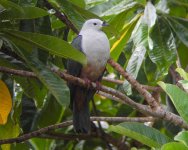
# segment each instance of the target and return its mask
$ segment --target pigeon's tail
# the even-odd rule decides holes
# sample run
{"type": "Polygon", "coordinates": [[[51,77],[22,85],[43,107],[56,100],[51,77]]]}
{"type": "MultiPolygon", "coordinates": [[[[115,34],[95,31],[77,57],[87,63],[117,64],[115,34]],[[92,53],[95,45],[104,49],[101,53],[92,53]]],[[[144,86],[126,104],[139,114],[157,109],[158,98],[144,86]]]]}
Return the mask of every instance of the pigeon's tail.
{"type": "Polygon", "coordinates": [[[77,90],[75,92],[75,96],[73,102],[73,122],[74,128],[77,133],[88,133],[90,130],[90,125],[91,127],[89,108],[89,100],[90,96],[89,95],[88,90],[81,88],[77,88],[77,90]]]}

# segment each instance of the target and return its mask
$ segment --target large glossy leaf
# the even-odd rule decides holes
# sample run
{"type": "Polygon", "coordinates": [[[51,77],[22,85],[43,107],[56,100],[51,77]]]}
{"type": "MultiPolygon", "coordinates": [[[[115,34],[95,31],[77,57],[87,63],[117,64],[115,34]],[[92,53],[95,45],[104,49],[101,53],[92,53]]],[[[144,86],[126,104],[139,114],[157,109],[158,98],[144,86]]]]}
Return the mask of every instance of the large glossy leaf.
{"type": "MultiPolygon", "coordinates": [[[[142,16],[137,23],[135,28],[134,29],[132,33],[131,40],[133,41],[133,45],[132,54],[128,62],[126,69],[126,71],[130,74],[136,79],[137,76],[141,66],[144,59],[145,54],[147,49],[148,39],[148,27],[146,23],[144,23],[144,19],[142,16]]],[[[131,88],[131,86],[128,81],[124,80],[126,81],[123,84],[123,88],[125,92],[129,95],[132,93],[131,88]]]]}
{"type": "Polygon", "coordinates": [[[42,49],[50,52],[51,54],[66,58],[72,59],[79,62],[83,64],[86,64],[86,58],[84,54],[79,51],[74,49],[71,45],[64,41],[58,38],[51,36],[42,34],[34,33],[23,32],[12,30],[3,30],[3,31],[6,35],[4,36],[7,36],[18,45],[23,46],[23,42],[24,42],[32,46],[35,46],[42,49]]]}
{"type": "Polygon", "coordinates": [[[152,1],[148,1],[145,7],[143,19],[148,26],[150,28],[155,25],[156,19],[157,18],[156,9],[152,3],[150,2],[152,1]]]}
{"type": "Polygon", "coordinates": [[[12,99],[9,91],[8,88],[5,83],[1,80],[0,81],[0,125],[5,124],[7,123],[7,119],[12,107],[12,99]]]}
{"type": "Polygon", "coordinates": [[[138,123],[128,122],[126,123],[122,123],[118,125],[114,126],[112,124],[109,128],[109,130],[115,132],[132,138],[150,147],[153,147],[158,148],[162,146],[162,145],[171,141],[173,140],[171,139],[165,135],[161,133],[157,130],[153,128],[143,125],[145,124],[138,123]]]}
{"type": "Polygon", "coordinates": [[[181,131],[183,132],[179,132],[174,138],[174,140],[179,141],[183,143],[188,147],[188,131],[181,131]]]}
{"type": "Polygon", "coordinates": [[[180,19],[179,17],[179,19],[174,17],[172,18],[173,17],[169,17],[166,19],[173,30],[181,41],[188,47],[188,28],[186,26],[185,27],[183,23],[185,22],[187,24],[188,21],[186,20],[180,19]]]}
{"type": "Polygon", "coordinates": [[[99,5],[97,5],[89,9],[89,11],[90,11],[102,17],[102,16],[106,16],[118,14],[126,10],[132,8],[130,7],[134,7],[137,3],[135,1],[131,0],[119,0],[113,1],[115,0],[110,0],[106,2],[99,5]]]}
{"type": "Polygon", "coordinates": [[[188,123],[188,110],[187,112],[188,104],[188,94],[175,85],[170,84],[166,84],[166,83],[160,81],[160,82],[157,83],[163,88],[164,92],[165,91],[172,101],[178,112],[183,119],[188,123]]]}
{"type": "Polygon", "coordinates": [[[171,30],[168,25],[164,20],[164,19],[159,18],[156,23],[156,24],[153,28],[153,29],[149,35],[151,39],[150,38],[149,49],[148,53],[150,58],[157,66],[162,75],[166,75],[171,64],[173,64],[176,60],[176,48],[175,39],[171,30]]]}
{"type": "Polygon", "coordinates": [[[2,0],[1,0],[0,4],[4,7],[5,10],[4,11],[0,13],[0,19],[7,19],[5,20],[10,19],[32,19],[42,17],[48,15],[47,11],[44,10],[40,8],[36,7],[29,7],[31,6],[26,7],[22,7],[10,1],[2,0]]]}
{"type": "Polygon", "coordinates": [[[187,150],[188,148],[188,147],[187,147],[182,143],[175,142],[172,142],[168,143],[162,146],[161,150],[187,150]]]}

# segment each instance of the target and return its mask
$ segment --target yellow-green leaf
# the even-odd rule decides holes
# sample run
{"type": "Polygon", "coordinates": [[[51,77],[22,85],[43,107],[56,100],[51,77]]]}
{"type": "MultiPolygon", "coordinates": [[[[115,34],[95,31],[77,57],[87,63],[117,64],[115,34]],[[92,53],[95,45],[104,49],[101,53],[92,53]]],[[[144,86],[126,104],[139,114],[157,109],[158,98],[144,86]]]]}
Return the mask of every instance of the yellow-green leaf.
{"type": "Polygon", "coordinates": [[[6,124],[8,116],[11,110],[12,106],[12,102],[10,93],[5,83],[1,80],[0,81],[0,124],[6,124]]]}

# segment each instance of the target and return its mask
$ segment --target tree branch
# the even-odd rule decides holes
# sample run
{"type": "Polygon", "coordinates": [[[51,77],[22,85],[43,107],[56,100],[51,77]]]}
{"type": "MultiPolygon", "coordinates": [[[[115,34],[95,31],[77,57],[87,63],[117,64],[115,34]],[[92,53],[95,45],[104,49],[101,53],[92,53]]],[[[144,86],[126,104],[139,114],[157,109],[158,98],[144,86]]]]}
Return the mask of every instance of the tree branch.
{"type": "Polygon", "coordinates": [[[125,77],[125,78],[132,86],[134,88],[144,97],[147,102],[151,107],[151,108],[155,110],[156,109],[157,109],[159,105],[155,99],[153,97],[147,90],[143,88],[143,86],[136,81],[133,77],[126,72],[124,70],[120,65],[111,59],[109,59],[108,62],[110,65],[124,77],[125,77]]]}
{"type": "MultiPolygon", "coordinates": [[[[178,116],[172,113],[167,111],[160,106],[154,98],[147,90],[143,88],[141,84],[139,83],[131,76],[126,72],[124,70],[120,65],[111,59],[109,59],[108,63],[117,71],[124,77],[128,80],[130,84],[142,95],[148,103],[152,109],[152,110],[148,112],[149,114],[153,116],[158,117],[167,121],[169,121],[175,124],[176,125],[182,126],[184,128],[188,129],[188,125],[178,116]]],[[[119,96],[116,97],[120,98],[119,96]]]]}
{"type": "MultiPolygon", "coordinates": [[[[90,88],[92,88],[110,94],[114,97],[118,98],[118,100],[125,104],[127,104],[141,112],[147,115],[150,115],[154,117],[157,117],[164,120],[169,121],[184,128],[188,129],[188,125],[178,116],[172,113],[168,112],[161,107],[159,106],[154,110],[153,110],[149,107],[148,106],[137,103],[122,93],[112,88],[101,85],[100,88],[96,85],[97,84],[92,82],[90,86],[90,88]]],[[[56,73],[62,78],[74,84],[85,87],[89,87],[88,86],[87,82],[80,78],[76,77],[73,76],[63,72],[58,71],[54,69],[51,69],[52,71],[56,73]]],[[[129,74],[126,73],[126,77],[127,75],[131,81],[131,84],[134,84],[134,87],[137,86],[135,87],[139,86],[138,91],[143,95],[150,101],[149,99],[150,97],[155,100],[150,93],[143,88],[142,87],[135,79],[132,79],[129,74]],[[146,92],[147,96],[143,93],[146,92]]],[[[14,73],[18,75],[20,74],[20,70],[9,69],[5,67],[1,67],[0,65],[0,70],[1,72],[10,73],[14,73]]],[[[26,72],[31,76],[36,77],[33,73],[29,74],[27,70],[26,72]]],[[[121,73],[124,74],[122,70],[122,68],[119,69],[121,69],[121,73]]],[[[115,65],[117,65],[114,61],[115,65]]],[[[22,76],[24,75],[22,74],[21,74],[22,76]]]]}
{"type": "MultiPolygon", "coordinates": [[[[162,88],[158,86],[154,87],[155,86],[142,85],[142,87],[146,89],[146,90],[158,92],[163,92],[163,89],[162,88]]],[[[123,80],[108,78],[110,77],[103,77],[102,80],[105,81],[113,83],[118,84],[120,85],[124,83],[124,81],[123,80]]]]}

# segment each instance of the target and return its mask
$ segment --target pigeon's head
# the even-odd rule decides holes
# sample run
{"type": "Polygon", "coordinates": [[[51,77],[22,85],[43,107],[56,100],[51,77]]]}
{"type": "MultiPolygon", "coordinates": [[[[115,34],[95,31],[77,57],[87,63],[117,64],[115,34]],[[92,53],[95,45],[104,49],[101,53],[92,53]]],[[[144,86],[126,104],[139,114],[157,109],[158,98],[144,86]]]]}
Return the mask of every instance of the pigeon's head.
{"type": "Polygon", "coordinates": [[[90,19],[86,21],[83,25],[82,30],[92,29],[96,30],[100,30],[103,26],[107,26],[108,24],[104,21],[99,20],[101,19],[90,19]]]}

